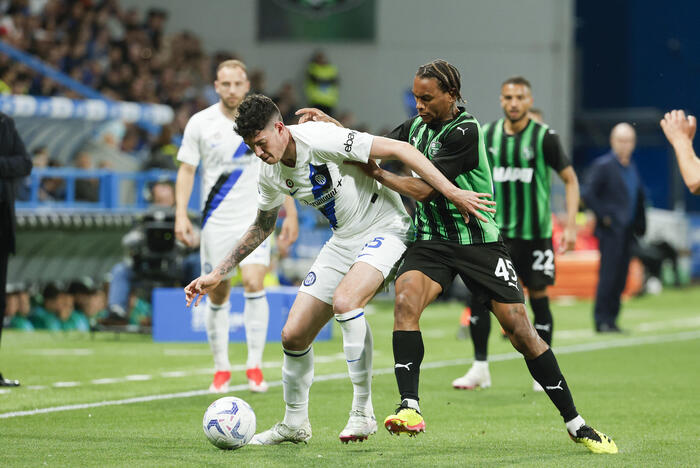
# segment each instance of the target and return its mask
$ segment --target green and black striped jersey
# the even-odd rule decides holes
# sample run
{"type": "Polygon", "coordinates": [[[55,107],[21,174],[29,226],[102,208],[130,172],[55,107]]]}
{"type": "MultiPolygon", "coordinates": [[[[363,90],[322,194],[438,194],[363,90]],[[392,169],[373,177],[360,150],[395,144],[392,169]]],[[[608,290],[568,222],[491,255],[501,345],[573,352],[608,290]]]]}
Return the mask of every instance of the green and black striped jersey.
{"type": "Polygon", "coordinates": [[[571,165],[560,144],[558,136],[548,126],[531,120],[521,132],[513,135],[507,134],[504,129],[504,118],[484,126],[484,134],[490,163],[493,170],[493,179],[497,205],[496,220],[501,227],[502,237],[530,240],[552,238],[552,225],[550,199],[550,167],[558,172],[571,165]]]}
{"type": "MultiPolygon", "coordinates": [[[[486,152],[481,128],[476,119],[460,108],[460,114],[453,119],[445,122],[425,124],[419,116],[408,120],[391,132],[387,137],[409,142],[419,150],[450,180],[462,189],[493,194],[491,172],[486,152]]],[[[440,194],[428,202],[417,202],[415,217],[417,240],[443,240],[467,244],[475,244],[499,241],[499,229],[491,213],[481,213],[490,221],[486,224],[471,215],[468,224],[454,205],[440,194]]]]}

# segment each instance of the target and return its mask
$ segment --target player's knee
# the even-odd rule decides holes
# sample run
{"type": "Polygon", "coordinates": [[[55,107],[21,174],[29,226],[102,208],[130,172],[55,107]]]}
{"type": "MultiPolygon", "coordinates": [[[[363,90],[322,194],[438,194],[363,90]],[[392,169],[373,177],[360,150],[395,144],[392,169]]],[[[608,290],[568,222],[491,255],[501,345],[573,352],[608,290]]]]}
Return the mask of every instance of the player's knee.
{"type": "Polygon", "coordinates": [[[342,291],[336,291],[333,298],[333,314],[341,314],[349,312],[356,309],[360,307],[360,304],[357,298],[346,292],[342,291]]]}
{"type": "Polygon", "coordinates": [[[251,293],[254,292],[258,292],[263,290],[263,283],[264,277],[257,277],[249,278],[244,278],[242,282],[245,292],[251,293]]]}
{"type": "Polygon", "coordinates": [[[520,319],[514,321],[512,329],[508,334],[514,348],[519,352],[527,359],[532,359],[541,354],[546,348],[546,344],[541,339],[525,314],[524,320],[520,319]]]}
{"type": "Polygon", "coordinates": [[[283,348],[292,351],[300,351],[308,347],[307,341],[304,335],[300,333],[296,330],[289,328],[285,326],[281,333],[281,340],[283,348]]]}
{"type": "Polygon", "coordinates": [[[402,291],[396,293],[394,314],[395,318],[395,324],[400,327],[404,326],[415,325],[418,323],[420,314],[419,306],[417,303],[417,296],[408,292],[402,291]]]}

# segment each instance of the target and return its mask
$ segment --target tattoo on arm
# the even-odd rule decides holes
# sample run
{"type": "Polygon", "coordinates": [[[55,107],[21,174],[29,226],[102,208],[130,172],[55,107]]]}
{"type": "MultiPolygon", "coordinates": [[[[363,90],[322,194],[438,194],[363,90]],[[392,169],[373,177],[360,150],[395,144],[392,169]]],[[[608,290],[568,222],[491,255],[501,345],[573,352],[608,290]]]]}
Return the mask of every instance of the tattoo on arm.
{"type": "Polygon", "coordinates": [[[280,208],[278,207],[268,211],[258,211],[255,221],[248,229],[241,239],[228,255],[217,267],[217,273],[222,276],[226,275],[263,242],[273,231],[277,217],[280,208]]]}

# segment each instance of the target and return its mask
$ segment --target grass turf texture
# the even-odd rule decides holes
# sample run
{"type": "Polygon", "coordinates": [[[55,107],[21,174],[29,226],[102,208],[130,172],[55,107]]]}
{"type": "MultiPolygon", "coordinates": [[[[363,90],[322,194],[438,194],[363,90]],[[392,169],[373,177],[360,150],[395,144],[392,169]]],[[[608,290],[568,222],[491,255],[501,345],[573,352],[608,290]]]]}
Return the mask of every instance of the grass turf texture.
{"type": "MultiPolygon", "coordinates": [[[[531,392],[532,380],[521,358],[508,356],[513,351],[508,342],[497,336],[499,328],[494,318],[489,352],[496,360],[490,364],[493,388],[476,392],[452,390],[450,381],[466,372],[469,364],[428,364],[472,357],[471,342],[456,339],[462,306],[455,303],[438,303],[427,308],[422,320],[426,353],[421,378],[421,405],[428,431],[415,438],[390,436],[380,425],[379,433],[362,443],[342,445],[337,436],[345,424],[351,401],[351,385],[347,377],[316,381],[311,390],[310,417],[314,436],[307,446],[247,447],[231,452],[217,449],[208,443],[200,426],[205,407],[218,396],[204,395],[6,418],[0,418],[0,465],[5,466],[196,466],[216,464],[243,466],[373,466],[697,466],[700,455],[697,436],[700,338],[700,289],[694,288],[626,302],[620,325],[631,332],[625,335],[595,335],[591,330],[591,303],[581,302],[570,304],[553,303],[555,350],[580,412],[589,424],[613,437],[621,451],[616,455],[595,455],[569,440],[559,414],[544,394],[531,392]],[[573,345],[597,343],[602,349],[577,352],[573,345]],[[640,343],[643,339],[662,336],[669,342],[640,343]],[[692,334],[684,339],[672,339],[683,332],[692,334]]],[[[92,338],[85,334],[3,333],[2,369],[7,377],[20,379],[23,386],[0,394],[0,414],[33,409],[207,389],[211,379],[211,358],[206,344],[151,343],[150,337],[102,334],[92,338]],[[93,379],[118,378],[116,383],[94,384],[93,379]]],[[[375,336],[374,406],[378,422],[393,411],[398,400],[391,352],[392,303],[377,301],[367,313],[375,336]]],[[[267,394],[232,392],[250,403],[256,412],[259,432],[268,428],[283,417],[282,387],[274,385],[267,394]]],[[[317,358],[316,377],[347,372],[337,328],[333,340],[314,345],[317,358]]],[[[266,363],[282,362],[279,343],[269,343],[265,352],[266,363]]],[[[230,351],[233,364],[244,363],[245,345],[232,343],[230,351]]],[[[266,379],[272,383],[281,379],[280,366],[265,368],[266,379]]],[[[244,371],[234,371],[232,385],[245,383],[244,371]]]]}

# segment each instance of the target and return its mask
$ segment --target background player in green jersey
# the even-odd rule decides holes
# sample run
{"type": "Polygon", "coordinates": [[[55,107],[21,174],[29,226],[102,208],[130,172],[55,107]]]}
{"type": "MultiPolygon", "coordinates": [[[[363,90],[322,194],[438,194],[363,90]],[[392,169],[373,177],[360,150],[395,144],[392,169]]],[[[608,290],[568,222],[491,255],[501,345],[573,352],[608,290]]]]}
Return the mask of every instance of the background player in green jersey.
{"type": "MultiPolygon", "coordinates": [[[[527,315],[516,273],[491,213],[486,210],[465,221],[451,204],[420,178],[396,175],[382,169],[371,160],[362,166],[367,174],[391,189],[418,200],[416,215],[417,241],[407,250],[404,262],[397,272],[393,341],[395,371],[401,402],[395,413],[386,418],[384,424],[391,433],[415,435],[425,430],[425,423],[418,404],[419,373],[424,351],[419,321],[424,309],[447,289],[458,273],[472,291],[477,301],[485,302],[497,317],[514,346],[524,357],[531,375],[544,386],[546,393],[562,415],[571,438],[596,453],[617,453],[617,448],[612,439],[588,426],[576,410],[571,393],[551,349],[538,335],[527,315]]],[[[477,121],[456,103],[462,101],[460,72],[453,66],[441,59],[420,66],[414,78],[412,92],[415,98],[418,116],[406,121],[387,136],[409,142],[422,152],[446,177],[463,189],[491,193],[492,181],[482,131],[477,121]]],[[[326,116],[316,110],[302,109],[298,113],[308,113],[303,119],[326,120],[326,116]]]]}
{"type": "MultiPolygon", "coordinates": [[[[567,217],[559,253],[573,250],[576,240],[576,215],[580,199],[578,179],[560,144],[558,136],[545,124],[539,122],[530,115],[533,100],[529,81],[522,77],[511,77],[501,85],[500,103],[505,117],[484,126],[485,142],[493,175],[495,193],[498,209],[496,216],[505,243],[510,253],[516,271],[529,294],[530,305],[534,314],[534,325],[540,337],[551,346],[553,321],[546,287],[555,283],[554,249],[552,243],[552,216],[550,200],[550,168],[556,172],[565,184],[567,217]]],[[[487,356],[487,348],[490,331],[490,314],[481,302],[473,301],[469,329],[474,347],[475,361],[467,373],[453,381],[453,387],[459,389],[487,388],[491,385],[487,356]]],[[[542,386],[535,380],[532,387],[536,391],[543,391],[542,386]]]]}

